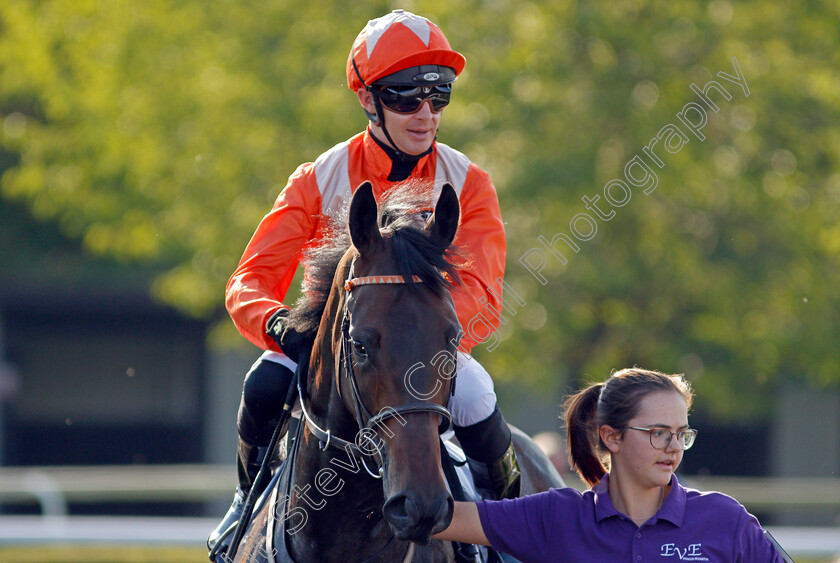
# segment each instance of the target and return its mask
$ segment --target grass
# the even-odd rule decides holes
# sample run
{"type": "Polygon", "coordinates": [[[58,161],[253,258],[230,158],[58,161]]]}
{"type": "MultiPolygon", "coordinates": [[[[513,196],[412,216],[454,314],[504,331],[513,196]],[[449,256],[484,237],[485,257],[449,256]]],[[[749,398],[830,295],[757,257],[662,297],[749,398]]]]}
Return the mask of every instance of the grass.
{"type": "Polygon", "coordinates": [[[0,547],[0,562],[5,563],[167,563],[187,563],[208,561],[206,548],[200,547],[109,546],[105,545],[90,546],[79,545],[51,545],[47,546],[22,546],[0,547]]]}

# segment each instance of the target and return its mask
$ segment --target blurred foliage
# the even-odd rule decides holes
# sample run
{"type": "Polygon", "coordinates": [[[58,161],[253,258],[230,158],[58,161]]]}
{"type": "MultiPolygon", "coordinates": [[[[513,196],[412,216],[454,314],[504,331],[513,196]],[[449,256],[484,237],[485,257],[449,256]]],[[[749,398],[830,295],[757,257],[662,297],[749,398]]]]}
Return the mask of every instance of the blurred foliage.
{"type": "Polygon", "coordinates": [[[4,1],[0,6],[0,162],[3,200],[25,202],[37,219],[59,225],[65,236],[81,241],[87,250],[129,264],[166,264],[168,269],[152,284],[154,296],[198,317],[220,316],[224,285],[251,233],[295,168],[366,125],[356,99],[343,84],[348,48],[365,21],[401,6],[434,19],[469,62],[443,119],[439,139],[465,152],[493,175],[508,226],[507,280],[527,302],[501,331],[505,342],[491,353],[477,346],[477,355],[497,379],[521,381],[552,394],[631,364],[688,374],[708,409],[727,416],[751,416],[765,410],[781,378],[822,386],[840,383],[840,358],[836,351],[840,298],[840,96],[839,5],[835,2],[674,2],[631,0],[581,2],[443,1],[363,2],[268,0],[252,7],[228,0],[4,1]],[[549,254],[542,285],[519,260],[544,237],[570,233],[570,220],[586,210],[580,197],[600,196],[604,212],[603,185],[623,175],[626,164],[643,149],[667,123],[679,126],[689,141],[673,155],[655,147],[665,164],[655,170],[659,186],[646,196],[639,187],[609,221],[597,219],[597,233],[574,253],[559,244],[569,262],[563,266],[549,254]],[[686,103],[700,101],[690,87],[715,79],[730,92],[731,101],[711,93],[721,111],[710,112],[700,141],[676,117],[686,103]],[[714,75],[721,70],[733,76],[736,57],[751,93],[714,75]]]}

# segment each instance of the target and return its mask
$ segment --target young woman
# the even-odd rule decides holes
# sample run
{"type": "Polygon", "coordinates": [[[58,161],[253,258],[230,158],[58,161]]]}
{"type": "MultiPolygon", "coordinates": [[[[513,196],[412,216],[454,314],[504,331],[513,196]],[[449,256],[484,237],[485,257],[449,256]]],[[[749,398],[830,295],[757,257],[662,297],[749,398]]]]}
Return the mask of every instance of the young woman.
{"type": "Polygon", "coordinates": [[[674,474],[685,452],[693,443],[698,432],[688,426],[688,411],[692,402],[692,391],[684,377],[635,368],[616,372],[604,382],[592,385],[567,399],[565,415],[571,464],[591,489],[583,493],[568,487],[517,499],[456,504],[453,522],[437,538],[488,545],[526,562],[534,561],[595,562],[705,561],[756,563],[785,561],[764,535],[758,520],[733,498],[716,492],[702,492],[682,487],[674,474]]]}

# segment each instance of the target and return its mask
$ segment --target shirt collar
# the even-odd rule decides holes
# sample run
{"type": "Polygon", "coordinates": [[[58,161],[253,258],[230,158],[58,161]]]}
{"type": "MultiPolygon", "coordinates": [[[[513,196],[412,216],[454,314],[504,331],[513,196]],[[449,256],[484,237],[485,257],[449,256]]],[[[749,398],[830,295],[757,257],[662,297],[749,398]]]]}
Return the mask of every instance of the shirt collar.
{"type": "MultiPolygon", "coordinates": [[[[684,488],[680,486],[676,475],[672,474],[670,491],[656,515],[656,519],[664,519],[678,526],[682,525],[685,516],[686,496],[684,488]]],[[[605,474],[601,480],[592,490],[595,495],[595,515],[598,522],[613,516],[621,516],[614,506],[609,496],[608,487],[609,474],[605,474]]]]}
{"type": "Polygon", "coordinates": [[[657,519],[662,519],[667,520],[679,527],[682,525],[685,516],[686,500],[686,490],[680,485],[676,475],[672,475],[670,491],[663,504],[657,514],[657,519]]]}
{"type": "Polygon", "coordinates": [[[609,474],[605,474],[601,479],[599,483],[592,488],[595,495],[595,504],[596,520],[599,522],[609,517],[620,515],[614,506],[609,496],[608,487],[609,474]]]}

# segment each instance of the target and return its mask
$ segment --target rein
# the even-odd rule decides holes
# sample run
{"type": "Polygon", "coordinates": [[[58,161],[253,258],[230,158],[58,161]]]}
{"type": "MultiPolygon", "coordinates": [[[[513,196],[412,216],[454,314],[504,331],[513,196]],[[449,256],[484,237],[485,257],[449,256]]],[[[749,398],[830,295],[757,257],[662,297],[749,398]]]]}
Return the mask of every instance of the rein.
{"type": "MultiPolygon", "coordinates": [[[[354,370],[352,355],[350,351],[350,313],[348,305],[350,293],[354,288],[365,285],[398,284],[407,284],[403,276],[393,275],[354,277],[353,272],[355,262],[351,262],[347,278],[344,284],[345,294],[342,323],[341,358],[340,370],[336,375],[336,389],[342,398],[340,380],[342,374],[350,381],[355,412],[354,417],[364,441],[371,443],[373,451],[367,451],[354,442],[350,442],[332,434],[329,429],[324,430],[315,423],[306,406],[306,398],[301,377],[297,382],[301,407],[307,427],[318,440],[321,451],[325,451],[330,446],[360,454],[362,463],[370,476],[380,480],[384,475],[384,461],[380,445],[374,441],[370,434],[376,434],[376,427],[389,418],[415,413],[435,413],[445,417],[451,425],[452,415],[445,407],[432,403],[413,403],[392,407],[386,407],[374,416],[363,403],[354,370]],[[372,472],[364,461],[366,456],[372,456],[376,453],[377,473],[372,472]]],[[[421,283],[422,279],[415,275],[412,280],[416,283],[421,283]]]]}

